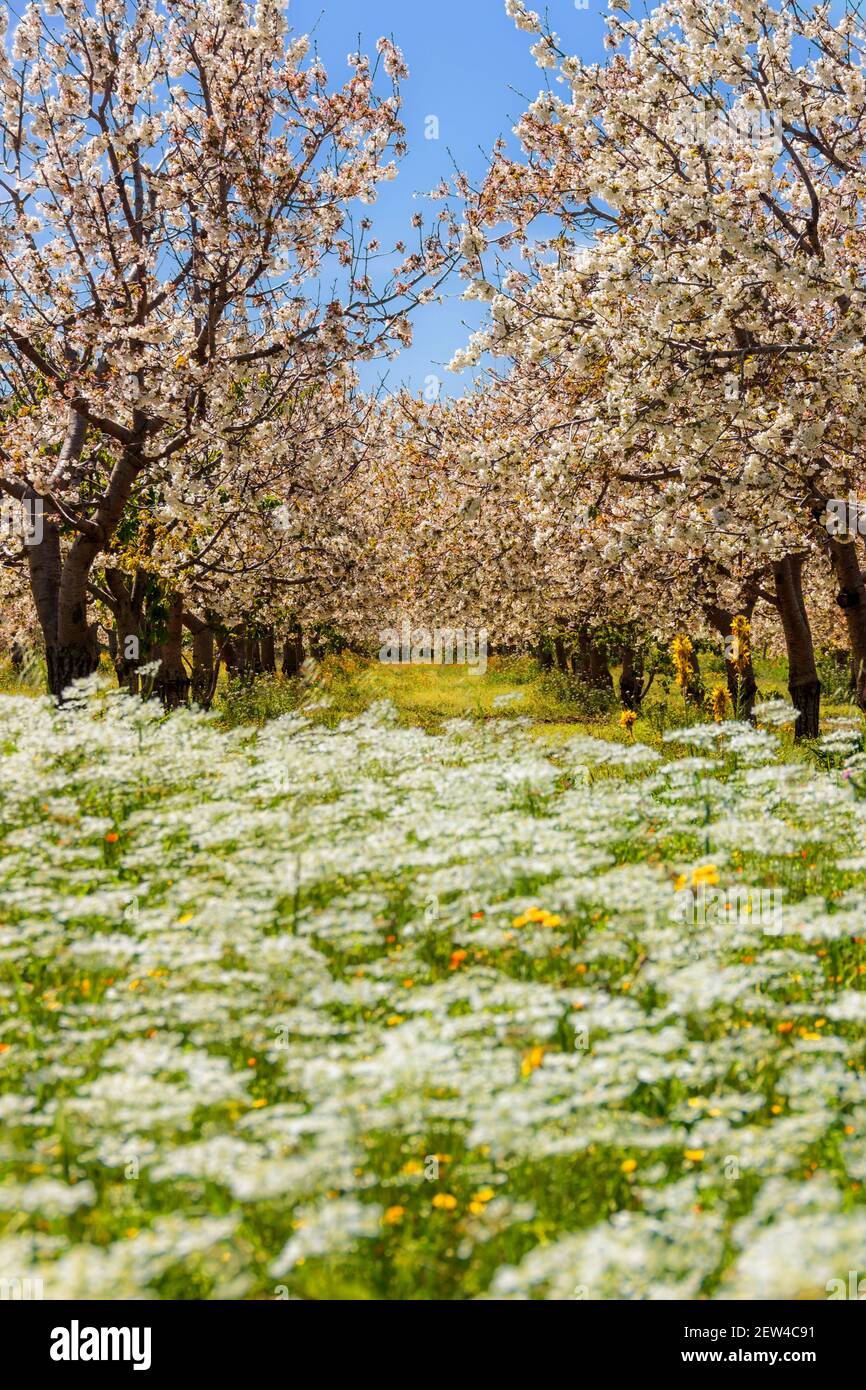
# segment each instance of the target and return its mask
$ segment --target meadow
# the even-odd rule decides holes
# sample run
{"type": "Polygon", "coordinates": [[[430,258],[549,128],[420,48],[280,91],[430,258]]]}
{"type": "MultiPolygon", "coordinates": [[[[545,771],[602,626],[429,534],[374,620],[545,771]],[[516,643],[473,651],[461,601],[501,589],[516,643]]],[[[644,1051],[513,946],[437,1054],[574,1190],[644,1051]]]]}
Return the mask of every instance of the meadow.
{"type": "Polygon", "coordinates": [[[2,706],[0,895],[0,1277],[41,1281],[45,1298],[462,1299],[822,1299],[861,1264],[865,1226],[866,770],[860,715],[831,705],[819,741],[794,747],[780,671],[765,667],[757,724],[705,723],[662,687],[630,733],[603,703],[576,704],[568,684],[524,662],[494,662],[483,679],[455,670],[390,670],[347,657],[326,660],[303,680],[224,688],[211,715],[136,700],[92,677],[65,706],[5,683],[2,706]]]}

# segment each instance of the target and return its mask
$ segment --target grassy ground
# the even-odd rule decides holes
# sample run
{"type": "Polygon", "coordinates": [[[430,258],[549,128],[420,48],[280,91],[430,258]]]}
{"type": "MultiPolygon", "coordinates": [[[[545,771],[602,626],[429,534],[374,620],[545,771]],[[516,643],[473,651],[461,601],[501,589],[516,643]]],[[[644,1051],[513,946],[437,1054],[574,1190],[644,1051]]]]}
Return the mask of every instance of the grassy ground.
{"type": "MultiPolygon", "coordinates": [[[[50,1298],[820,1298],[859,1264],[866,1227],[866,945],[863,938],[866,806],[861,740],[850,730],[831,771],[758,729],[713,724],[665,743],[656,729],[630,747],[616,715],[527,665],[497,665],[481,680],[457,671],[391,670],[340,659],[302,681],[224,690],[212,718],[97,691],[79,703],[2,697],[0,893],[0,1279],[39,1279],[50,1298]],[[261,720],[302,702],[314,718],[261,720]]],[[[657,719],[691,724],[672,692],[657,719]]]]}
{"type": "MultiPolygon", "coordinates": [[[[367,661],[345,654],[316,663],[309,676],[292,681],[279,676],[263,678],[249,684],[221,681],[216,703],[220,724],[226,728],[259,723],[303,707],[317,721],[334,728],[342,718],[354,717],[381,699],[394,704],[400,724],[438,732],[449,719],[467,718],[478,721],[507,718],[529,720],[533,733],[552,747],[582,732],[598,738],[628,741],[620,722],[621,706],[616,696],[590,690],[569,676],[541,671],[533,659],[491,659],[483,676],[457,666],[396,666],[367,661]]],[[[632,734],[634,739],[660,748],[666,730],[703,721],[707,713],[687,704],[673,680],[659,676],[652,684],[632,734]]],[[[761,699],[787,698],[787,674],[784,662],[758,658],[755,664],[761,699]]],[[[722,658],[703,655],[702,672],[707,689],[725,682],[722,658]]],[[[823,718],[854,715],[855,710],[838,698],[823,703],[823,718]]],[[[790,738],[785,739],[786,748],[797,757],[790,738]]],[[[619,669],[613,668],[613,678],[618,690],[619,669]]]]}
{"type": "MultiPolygon", "coordinates": [[[[279,674],[241,682],[221,674],[214,709],[220,729],[258,725],[302,709],[315,723],[334,729],[342,719],[356,717],[381,700],[393,704],[399,725],[439,733],[450,719],[469,719],[476,722],[507,718],[529,722],[531,733],[552,749],[580,733],[607,740],[646,743],[666,753],[663,737],[668,730],[705,721],[710,714],[686,703],[674,680],[666,675],[655,677],[630,737],[620,724],[619,667],[613,667],[614,693],[589,690],[570,675],[542,671],[532,658],[490,658],[487,671],[478,675],[465,666],[388,665],[345,653],[309,663],[305,676],[290,680],[279,674]]],[[[44,694],[45,663],[35,659],[23,673],[15,671],[9,662],[0,663],[0,695],[44,694]]],[[[760,699],[788,698],[786,662],[757,656],[754,661],[760,699]]],[[[821,721],[858,717],[858,711],[826,677],[821,721]]],[[[706,690],[725,683],[722,655],[703,652],[699,661],[706,690]]],[[[784,758],[813,761],[811,750],[795,745],[790,730],[781,732],[784,758]]],[[[113,668],[103,659],[104,675],[113,680],[113,668]]]]}

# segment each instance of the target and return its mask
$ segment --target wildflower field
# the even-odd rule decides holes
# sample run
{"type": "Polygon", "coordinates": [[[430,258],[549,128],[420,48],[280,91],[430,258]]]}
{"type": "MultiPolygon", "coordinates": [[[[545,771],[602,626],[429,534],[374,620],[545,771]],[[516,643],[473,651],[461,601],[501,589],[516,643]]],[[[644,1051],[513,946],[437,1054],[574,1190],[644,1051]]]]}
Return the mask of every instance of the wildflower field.
{"type": "Polygon", "coordinates": [[[384,700],[330,726],[314,708],[232,730],[194,709],[172,713],[90,680],[60,709],[47,697],[2,695],[0,1005],[0,1273],[43,1281],[45,1298],[817,1299],[861,1261],[866,1224],[864,1095],[866,801],[861,800],[859,721],[839,722],[808,757],[793,755],[781,701],[758,706],[759,727],[728,722],[614,740],[577,732],[549,741],[507,705],[490,717],[445,719],[436,733],[403,722],[384,700]],[[774,916],[749,911],[773,889],[774,916]],[[684,900],[714,907],[692,921],[684,900]]]}

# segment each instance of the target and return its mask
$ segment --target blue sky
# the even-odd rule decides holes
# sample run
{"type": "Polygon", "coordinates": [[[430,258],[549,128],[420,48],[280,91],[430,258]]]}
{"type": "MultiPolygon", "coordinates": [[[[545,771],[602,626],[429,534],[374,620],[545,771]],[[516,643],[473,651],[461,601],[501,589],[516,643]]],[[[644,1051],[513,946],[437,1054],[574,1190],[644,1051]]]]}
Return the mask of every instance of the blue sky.
{"type": "MultiPolygon", "coordinates": [[[[374,232],[384,249],[403,237],[412,240],[410,225],[414,211],[428,214],[439,209],[422,196],[459,167],[477,184],[483,176],[489,151],[498,137],[505,136],[516,151],[512,128],[529,101],[535,97],[549,75],[537,68],[529,52],[534,37],[518,30],[506,15],[504,0],[288,0],[287,13],[294,34],[309,33],[327,66],[331,85],[342,84],[350,74],[346,56],[360,49],[373,55],[378,37],[391,36],[403,50],[411,73],[403,88],[403,116],[410,148],[395,182],[381,185],[378,203],[358,211],[373,218],[374,232]],[[439,139],[424,138],[430,116],[439,120],[439,139]]],[[[455,277],[445,291],[444,303],[425,306],[414,314],[415,341],[394,360],[361,365],[364,385],[372,388],[384,376],[389,390],[403,384],[418,393],[430,376],[438,377],[443,393],[458,395],[470,385],[470,373],[447,373],[444,366],[484,318],[483,306],[460,300],[464,284],[455,277]]],[[[590,62],[604,60],[606,0],[528,0],[529,6],[547,14],[565,49],[590,62]]],[[[13,29],[26,0],[0,0],[11,12],[13,29]]],[[[845,10],[844,0],[833,0],[834,15],[845,10]]],[[[636,15],[650,6],[634,4],[636,15]]]]}
{"type": "MultiPolygon", "coordinates": [[[[516,152],[518,147],[510,132],[527,104],[536,97],[549,75],[538,69],[529,52],[535,36],[519,31],[505,13],[505,0],[287,0],[287,15],[293,34],[309,34],[327,68],[331,87],[340,85],[351,76],[346,57],[359,49],[375,57],[375,43],[382,34],[394,39],[403,52],[411,74],[402,85],[403,113],[409,148],[395,181],[381,185],[377,204],[357,211],[373,219],[373,232],[385,249],[401,239],[414,242],[410,218],[419,210],[428,222],[442,206],[422,196],[460,168],[478,185],[487,166],[489,151],[502,135],[516,152]],[[438,118],[438,139],[424,138],[430,116],[438,118]]],[[[455,276],[444,290],[444,302],[420,307],[413,316],[414,343],[393,362],[382,360],[360,367],[364,386],[372,388],[385,376],[388,390],[403,384],[418,393],[431,375],[438,377],[443,393],[457,396],[471,384],[471,373],[447,373],[444,366],[484,318],[483,306],[460,299],[465,283],[455,276]]],[[[603,59],[605,0],[529,0],[529,7],[547,13],[566,50],[592,62],[603,59]]],[[[27,0],[0,0],[11,15],[8,45],[27,0]]]]}
{"type": "MultiPolygon", "coordinates": [[[[392,37],[404,53],[411,75],[403,85],[404,111],[409,147],[397,180],[382,187],[377,204],[368,211],[374,222],[374,233],[385,246],[408,234],[413,211],[429,212],[431,205],[412,196],[432,188],[457,165],[477,181],[485,171],[487,152],[501,134],[508,137],[522,110],[544,85],[545,75],[535,65],[529,51],[534,37],[517,30],[505,13],[504,0],[291,0],[288,12],[293,31],[312,34],[334,84],[347,78],[346,55],[358,49],[371,53],[380,34],[392,37]],[[425,120],[431,115],[439,118],[439,140],[425,139],[425,120]]],[[[392,363],[376,363],[364,368],[365,385],[372,385],[387,370],[389,389],[404,383],[417,393],[430,373],[440,377],[443,393],[460,394],[469,383],[469,376],[444,372],[444,366],[483,316],[481,305],[461,302],[462,283],[455,280],[444,303],[425,306],[415,313],[415,342],[392,363]]],[[[551,0],[548,17],[567,50],[593,62],[603,57],[605,0],[588,0],[588,9],[578,9],[573,0],[551,0]]],[[[544,12],[543,0],[528,6],[544,12]]]]}

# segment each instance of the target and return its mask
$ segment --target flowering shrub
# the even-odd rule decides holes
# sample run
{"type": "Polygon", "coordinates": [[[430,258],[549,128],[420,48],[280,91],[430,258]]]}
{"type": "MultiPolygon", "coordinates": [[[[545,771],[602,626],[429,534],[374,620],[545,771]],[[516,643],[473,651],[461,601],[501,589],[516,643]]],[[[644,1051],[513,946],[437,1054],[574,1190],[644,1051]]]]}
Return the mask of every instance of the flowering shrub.
{"type": "Polygon", "coordinates": [[[256,728],[221,732],[208,715],[159,709],[88,682],[62,710],[45,699],[3,697],[0,1090],[5,1178],[0,1187],[0,1277],[42,1279],[46,1297],[823,1297],[826,1281],[857,1265],[866,1226],[863,1040],[866,954],[861,934],[866,811],[839,769],[780,761],[777,735],[730,722],[672,732],[660,750],[576,737],[549,753],[521,719],[454,720],[437,736],[397,726],[387,704],[326,730],[299,712],[256,728]],[[778,889],[784,905],[772,931],[745,910],[687,926],[676,908],[684,882],[749,901],[749,889],[778,889]]]}

